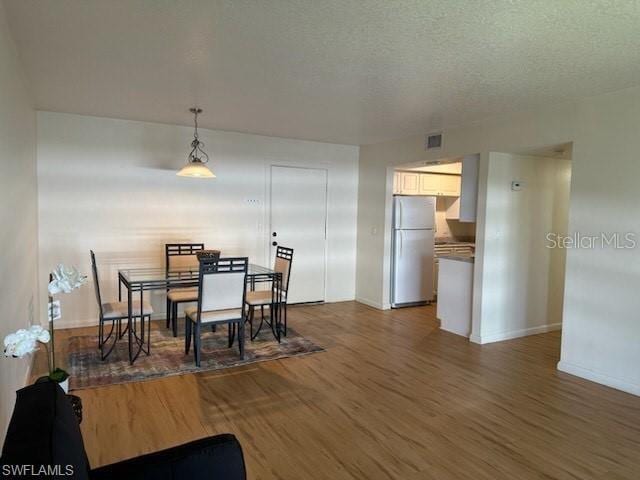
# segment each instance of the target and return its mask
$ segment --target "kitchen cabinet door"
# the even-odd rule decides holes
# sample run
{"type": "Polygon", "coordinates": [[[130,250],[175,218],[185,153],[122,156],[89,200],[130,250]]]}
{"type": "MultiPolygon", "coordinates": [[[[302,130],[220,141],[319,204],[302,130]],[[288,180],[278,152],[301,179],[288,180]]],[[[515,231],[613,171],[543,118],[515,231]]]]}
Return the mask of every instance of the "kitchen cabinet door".
{"type": "Polygon", "coordinates": [[[443,175],[433,174],[420,174],[420,186],[419,193],[422,195],[439,195],[439,186],[440,188],[439,178],[443,175]]]}
{"type": "Polygon", "coordinates": [[[400,182],[399,189],[401,194],[408,195],[415,195],[420,194],[420,174],[416,173],[400,172],[400,182]]]}
{"type": "Polygon", "coordinates": [[[461,186],[461,177],[456,175],[439,175],[440,179],[439,180],[439,195],[446,196],[460,196],[461,186]]]}

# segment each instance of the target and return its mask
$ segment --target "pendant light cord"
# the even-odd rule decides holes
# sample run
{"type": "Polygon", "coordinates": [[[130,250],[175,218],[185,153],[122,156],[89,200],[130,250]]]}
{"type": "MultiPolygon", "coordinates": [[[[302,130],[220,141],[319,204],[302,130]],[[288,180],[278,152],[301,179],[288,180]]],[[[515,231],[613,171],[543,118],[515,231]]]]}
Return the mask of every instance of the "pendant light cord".
{"type": "Polygon", "coordinates": [[[192,149],[188,157],[188,162],[193,162],[208,163],[209,157],[203,149],[204,143],[199,140],[198,129],[198,114],[202,111],[196,107],[190,110],[194,113],[194,139],[191,143],[192,149]],[[203,155],[200,157],[198,157],[198,152],[203,155]]]}

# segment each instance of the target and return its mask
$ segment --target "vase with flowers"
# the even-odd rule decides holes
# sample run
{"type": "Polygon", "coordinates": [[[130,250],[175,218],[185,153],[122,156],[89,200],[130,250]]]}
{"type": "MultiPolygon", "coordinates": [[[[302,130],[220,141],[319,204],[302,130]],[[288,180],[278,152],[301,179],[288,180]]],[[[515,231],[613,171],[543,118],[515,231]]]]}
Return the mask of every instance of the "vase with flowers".
{"type": "Polygon", "coordinates": [[[80,274],[75,267],[70,268],[59,264],[55,271],[51,273],[48,288],[49,295],[48,312],[49,328],[48,330],[39,325],[32,326],[27,329],[20,329],[4,337],[4,354],[8,357],[20,358],[33,353],[38,349],[38,343],[44,344],[47,352],[48,375],[42,378],[57,382],[67,394],[69,389],[69,374],[64,370],[56,366],[54,336],[54,321],[60,319],[60,301],[54,301],[54,296],[61,293],[68,293],[82,286],[86,281],[86,276],[80,274]]]}
{"type": "Polygon", "coordinates": [[[52,380],[60,384],[67,394],[68,392],[69,374],[64,370],[56,366],[54,338],[54,321],[61,319],[61,306],[59,300],[54,300],[55,296],[62,293],[69,293],[85,284],[87,279],[85,275],[80,274],[78,270],[74,267],[70,267],[60,264],[50,275],[48,287],[49,298],[48,307],[49,331],[51,339],[51,345],[49,359],[49,373],[48,377],[52,380]]]}

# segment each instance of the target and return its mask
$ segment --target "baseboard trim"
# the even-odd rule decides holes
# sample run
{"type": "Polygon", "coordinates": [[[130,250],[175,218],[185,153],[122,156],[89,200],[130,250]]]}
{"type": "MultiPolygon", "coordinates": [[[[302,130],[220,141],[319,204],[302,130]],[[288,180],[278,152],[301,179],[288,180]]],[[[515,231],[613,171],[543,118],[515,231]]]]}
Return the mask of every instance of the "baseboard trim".
{"type": "Polygon", "coordinates": [[[326,298],[325,303],[337,303],[353,301],[356,299],[352,296],[348,297],[339,297],[327,299],[326,298]]]}
{"type": "Polygon", "coordinates": [[[532,335],[541,334],[562,329],[562,323],[553,323],[555,324],[550,324],[511,331],[487,335],[473,335],[469,338],[472,342],[482,344],[493,343],[517,338],[532,335]]]}
{"type": "Polygon", "coordinates": [[[366,305],[379,310],[389,310],[392,306],[388,303],[384,303],[378,302],[368,299],[361,297],[356,297],[355,301],[366,305]]]}
{"type": "Polygon", "coordinates": [[[453,334],[469,339],[471,335],[462,333],[460,331],[452,330],[454,329],[449,329],[442,327],[442,325],[438,328],[440,328],[440,330],[453,334]]]}
{"type": "MultiPolygon", "coordinates": [[[[97,318],[90,318],[92,319],[74,320],[66,320],[62,319],[54,321],[56,329],[64,329],[88,327],[93,327],[98,326],[99,323],[97,318]]],[[[337,298],[325,301],[324,303],[336,303],[354,301],[354,297],[346,297],[342,299],[337,298]]],[[[165,312],[157,312],[152,315],[152,320],[165,320],[166,316],[165,312]]],[[[318,303],[322,304],[323,302],[318,303]]]]}
{"type": "Polygon", "coordinates": [[[87,327],[92,327],[98,325],[98,319],[89,319],[85,320],[55,320],[55,330],[61,329],[65,329],[87,327]]]}
{"type": "Polygon", "coordinates": [[[611,376],[598,373],[561,360],[557,365],[557,369],[562,372],[591,381],[597,383],[638,396],[640,396],[640,385],[636,384],[611,376]]]}
{"type": "MultiPolygon", "coordinates": [[[[93,327],[98,326],[99,323],[98,318],[90,318],[92,319],[76,320],[65,320],[63,319],[55,321],[55,328],[58,329],[81,328],[84,327],[93,327]]],[[[165,320],[166,316],[164,312],[160,312],[151,315],[152,320],[165,320]]]]}

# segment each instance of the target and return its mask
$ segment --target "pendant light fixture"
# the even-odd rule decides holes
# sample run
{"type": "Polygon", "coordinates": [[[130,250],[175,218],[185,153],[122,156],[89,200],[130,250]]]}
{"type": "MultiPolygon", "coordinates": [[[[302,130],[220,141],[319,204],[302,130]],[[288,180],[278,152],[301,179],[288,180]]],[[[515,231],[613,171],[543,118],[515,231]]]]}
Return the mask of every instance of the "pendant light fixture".
{"type": "Polygon", "coordinates": [[[195,124],[194,138],[190,145],[192,148],[188,156],[188,163],[176,174],[179,176],[197,178],[215,178],[215,175],[206,165],[210,159],[203,149],[204,143],[199,140],[198,131],[198,116],[203,110],[199,108],[195,107],[188,110],[194,114],[194,126],[195,124]]]}

